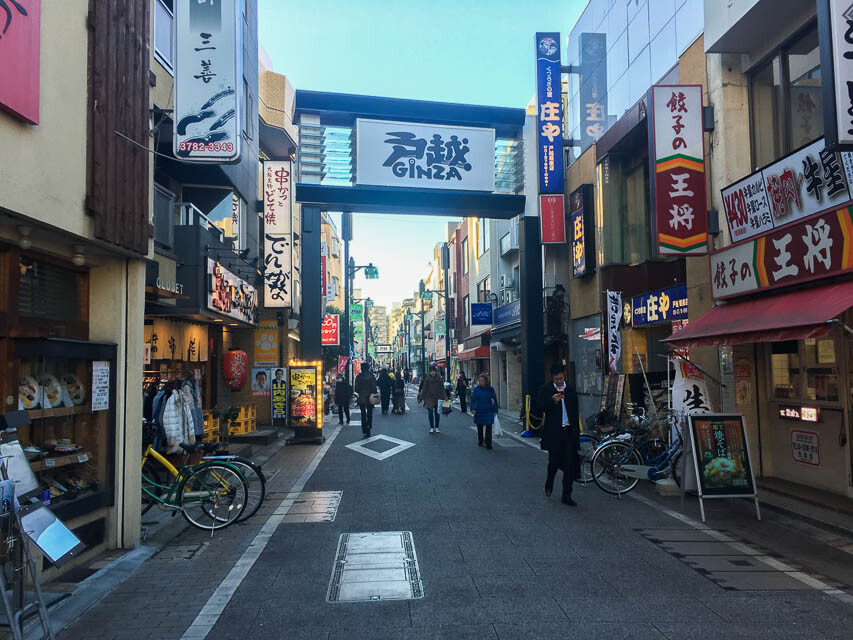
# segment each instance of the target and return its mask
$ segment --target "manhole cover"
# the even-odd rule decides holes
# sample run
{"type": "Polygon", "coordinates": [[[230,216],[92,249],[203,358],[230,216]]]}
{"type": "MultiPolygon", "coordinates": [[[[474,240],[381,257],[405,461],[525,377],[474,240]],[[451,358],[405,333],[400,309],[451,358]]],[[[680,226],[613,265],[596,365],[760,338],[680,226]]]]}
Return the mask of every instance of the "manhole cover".
{"type": "Polygon", "coordinates": [[[415,599],[423,598],[423,588],[411,531],[391,532],[344,533],[340,537],[327,596],[327,602],[362,602],[415,599]]]}

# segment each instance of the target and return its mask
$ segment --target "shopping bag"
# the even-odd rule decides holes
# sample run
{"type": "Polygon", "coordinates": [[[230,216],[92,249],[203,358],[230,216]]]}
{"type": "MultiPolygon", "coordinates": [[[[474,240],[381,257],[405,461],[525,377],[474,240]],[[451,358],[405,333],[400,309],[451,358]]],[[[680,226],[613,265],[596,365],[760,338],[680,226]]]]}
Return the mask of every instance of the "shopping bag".
{"type": "Polygon", "coordinates": [[[442,403],[442,413],[443,415],[447,415],[451,413],[452,409],[451,400],[449,399],[445,399],[442,403]]]}
{"type": "Polygon", "coordinates": [[[369,398],[370,404],[374,405],[375,406],[380,404],[380,395],[377,393],[372,393],[369,398]]]}
{"type": "Polygon", "coordinates": [[[503,431],[497,413],[494,417],[493,428],[493,436],[497,437],[502,435],[503,431]]]}

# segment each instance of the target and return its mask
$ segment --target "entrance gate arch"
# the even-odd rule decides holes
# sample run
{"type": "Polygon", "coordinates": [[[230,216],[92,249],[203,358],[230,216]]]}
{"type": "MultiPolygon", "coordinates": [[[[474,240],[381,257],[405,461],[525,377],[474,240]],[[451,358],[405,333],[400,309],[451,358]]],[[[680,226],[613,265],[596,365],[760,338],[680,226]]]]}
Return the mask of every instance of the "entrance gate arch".
{"type": "MultiPolygon", "coordinates": [[[[531,395],[543,376],[544,332],[541,249],[538,204],[535,194],[538,181],[535,116],[519,109],[296,90],[294,121],[299,124],[300,140],[294,199],[302,206],[301,249],[302,253],[301,342],[304,360],[322,360],[321,329],[323,314],[321,290],[321,223],[323,211],[342,211],[347,216],[355,212],[511,219],[520,216],[519,233],[522,364],[522,393],[531,395]],[[533,197],[524,195],[527,184],[533,197]]],[[[347,246],[350,232],[345,221],[343,232],[347,246]]]]}

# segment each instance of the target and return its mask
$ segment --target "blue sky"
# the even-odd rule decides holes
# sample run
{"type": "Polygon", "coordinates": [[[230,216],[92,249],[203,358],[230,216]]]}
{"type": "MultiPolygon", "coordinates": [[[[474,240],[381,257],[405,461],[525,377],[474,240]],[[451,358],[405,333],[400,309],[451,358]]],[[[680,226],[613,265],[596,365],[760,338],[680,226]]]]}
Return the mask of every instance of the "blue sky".
{"type": "MultiPolygon", "coordinates": [[[[259,0],[259,39],[272,60],[275,72],[285,74],[296,89],[302,89],[524,108],[535,92],[533,39],[535,31],[562,31],[563,41],[587,2],[582,0],[259,0]]],[[[409,295],[426,272],[434,244],[444,239],[446,218],[418,218],[355,214],[352,254],[360,265],[372,261],[380,268],[380,279],[368,282],[358,277],[356,285],[379,304],[388,305],[409,295]]]]}

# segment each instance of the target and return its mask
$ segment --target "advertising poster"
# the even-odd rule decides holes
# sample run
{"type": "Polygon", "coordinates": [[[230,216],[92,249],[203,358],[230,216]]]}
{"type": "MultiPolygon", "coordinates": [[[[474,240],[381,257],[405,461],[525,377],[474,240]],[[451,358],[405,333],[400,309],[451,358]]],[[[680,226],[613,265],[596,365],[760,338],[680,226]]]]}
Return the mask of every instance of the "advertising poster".
{"type": "Polygon", "coordinates": [[[272,419],[287,419],[287,382],[284,368],[275,368],[273,371],[273,377],[271,383],[271,393],[272,419]]]}
{"type": "Polygon", "coordinates": [[[755,487],[746,440],[743,416],[733,415],[710,414],[690,416],[690,426],[692,446],[698,479],[700,496],[704,497],[746,495],[755,495],[755,487]]]}
{"type": "Polygon", "coordinates": [[[339,356],[338,359],[338,370],[337,368],[338,373],[342,375],[346,373],[346,370],[349,358],[346,356],[339,356]]]}
{"type": "Polygon", "coordinates": [[[340,344],[340,318],[339,314],[325,314],[321,327],[321,342],[322,346],[336,346],[340,344]]]}
{"type": "Polygon", "coordinates": [[[91,405],[91,410],[94,411],[108,410],[110,397],[110,365],[109,361],[92,361],[92,382],[91,405]]]}
{"type": "Polygon", "coordinates": [[[256,366],[267,365],[277,365],[279,348],[278,339],[278,328],[276,322],[267,322],[260,325],[254,332],[253,364],[256,366]]]}
{"type": "Polygon", "coordinates": [[[270,397],[270,370],[265,368],[252,367],[252,382],[251,395],[254,397],[270,397]]]}
{"type": "Polygon", "coordinates": [[[315,367],[290,367],[289,371],[290,385],[290,426],[297,427],[317,427],[317,375],[315,367]]]}

